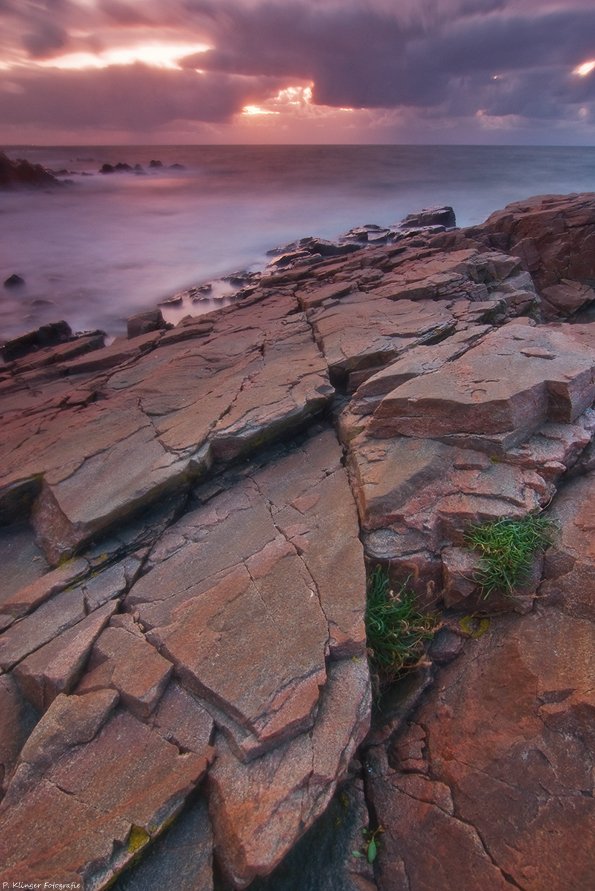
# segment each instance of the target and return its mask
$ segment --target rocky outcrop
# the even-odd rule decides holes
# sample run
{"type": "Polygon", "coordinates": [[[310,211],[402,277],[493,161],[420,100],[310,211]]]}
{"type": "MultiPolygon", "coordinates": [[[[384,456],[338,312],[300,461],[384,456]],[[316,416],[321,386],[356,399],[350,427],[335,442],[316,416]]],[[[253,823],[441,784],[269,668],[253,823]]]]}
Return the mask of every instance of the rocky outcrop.
{"type": "Polygon", "coordinates": [[[4,152],[0,152],[0,189],[11,190],[46,188],[50,186],[62,186],[62,182],[39,164],[35,164],[23,159],[11,160],[4,152]]]}
{"type": "Polygon", "coordinates": [[[594,253],[595,237],[595,213],[592,194],[569,195],[546,195],[514,203],[491,215],[483,226],[467,230],[468,234],[502,250],[509,252],[520,259],[524,268],[530,272],[542,301],[542,308],[549,317],[569,316],[594,299],[595,271],[594,253]]]}
{"type": "MultiPolygon", "coordinates": [[[[0,859],[9,882],[82,882],[86,891],[99,891],[115,880],[118,891],[211,891],[222,888],[412,891],[519,887],[531,891],[587,887],[592,870],[592,685],[593,557],[591,518],[595,384],[594,324],[547,321],[524,256],[496,237],[493,220],[475,231],[453,232],[445,208],[405,221],[397,238],[369,226],[355,251],[291,250],[237,305],[166,327],[157,311],[130,320],[129,337],[104,347],[90,335],[16,356],[1,369],[0,554],[0,708],[9,718],[0,729],[0,859]],[[366,568],[381,565],[416,592],[418,607],[439,612],[441,626],[417,671],[385,698],[370,733],[371,697],[364,624],[366,568]],[[484,594],[466,536],[469,523],[523,516],[544,509],[560,524],[558,540],[514,595],[484,594]],[[372,832],[380,844],[377,858],[364,856],[372,832]],[[312,866],[295,875],[300,856],[312,866]]],[[[580,229],[576,198],[556,202],[561,231],[586,244],[595,197],[580,197],[586,220],[580,229]]]]}

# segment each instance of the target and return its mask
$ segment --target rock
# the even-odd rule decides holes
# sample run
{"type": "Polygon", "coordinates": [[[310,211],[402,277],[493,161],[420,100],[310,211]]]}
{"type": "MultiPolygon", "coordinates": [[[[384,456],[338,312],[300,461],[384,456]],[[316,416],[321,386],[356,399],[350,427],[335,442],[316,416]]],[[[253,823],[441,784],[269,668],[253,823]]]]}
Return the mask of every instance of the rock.
{"type": "MultiPolygon", "coordinates": [[[[38,346],[23,354],[18,346],[19,355],[14,359],[7,360],[15,362],[14,369],[17,373],[24,374],[39,369],[41,373],[33,376],[43,379],[44,384],[48,379],[48,372],[44,370],[51,366],[64,363],[93,351],[104,347],[105,332],[99,331],[86,335],[74,336],[56,346],[38,346]]],[[[46,401],[48,401],[46,392],[46,401]]]]}
{"type": "MultiPolygon", "coordinates": [[[[237,273],[251,285],[241,303],[164,329],[159,312],[131,320],[130,338],[98,350],[97,332],[10,360],[0,376],[0,521],[9,524],[0,533],[0,709],[9,717],[0,730],[0,857],[6,882],[78,884],[99,891],[142,854],[142,860],[116,881],[120,891],[174,886],[182,891],[213,891],[213,886],[344,891],[405,890],[520,887],[530,891],[586,889],[592,873],[593,637],[591,526],[595,380],[592,324],[541,323],[533,280],[520,257],[505,255],[505,235],[454,231],[420,218],[392,235],[369,223],[350,237],[367,239],[367,249],[323,259],[324,243],[309,238],[287,247],[284,269],[260,279],[237,273]],[[383,695],[370,732],[370,685],[364,624],[366,568],[385,567],[392,585],[413,589],[418,610],[441,612],[438,629],[420,664],[383,695]],[[468,524],[524,516],[546,507],[562,526],[557,544],[535,562],[528,583],[511,596],[485,595],[473,581],[476,563],[466,548],[468,524]],[[350,853],[364,847],[366,788],[372,829],[384,827],[374,865],[350,853]]],[[[544,313],[577,311],[592,285],[567,272],[542,288],[544,313]]]]}
{"type": "MultiPolygon", "coordinates": [[[[285,319],[292,298],[281,298],[277,301],[238,308],[231,329],[224,310],[209,342],[203,342],[204,327],[198,328],[198,342],[170,342],[152,353],[138,355],[133,365],[113,373],[100,401],[71,408],[63,401],[61,411],[48,413],[42,435],[23,440],[22,429],[7,434],[0,485],[0,509],[4,498],[11,505],[20,492],[27,493],[44,478],[34,516],[35,530],[51,562],[56,563],[111,526],[133,516],[165,494],[183,491],[210,467],[212,460],[230,461],[275,438],[298,431],[327,406],[333,394],[323,360],[310,335],[310,330],[300,313],[285,319]],[[87,494],[101,476],[97,497],[90,501],[87,494]],[[69,431],[68,447],[57,443],[66,427],[69,431]]],[[[37,418],[30,426],[39,430],[37,418]]]]}
{"type": "Polygon", "coordinates": [[[55,590],[61,591],[48,598],[31,613],[3,632],[0,638],[0,667],[7,670],[27,656],[79,623],[95,610],[124,593],[128,586],[130,577],[129,570],[131,561],[123,561],[100,572],[78,585],[61,590],[65,579],[64,575],[54,577],[43,592],[55,590]]]}
{"type": "Polygon", "coordinates": [[[440,343],[429,346],[418,346],[386,366],[380,371],[370,377],[357,389],[350,403],[350,410],[357,414],[370,414],[386,395],[409,379],[440,370],[446,363],[461,356],[482,339],[490,330],[489,326],[476,325],[469,329],[452,334],[440,343]]]}
{"type": "Polygon", "coordinates": [[[478,433],[482,435],[512,433],[508,441],[511,447],[522,442],[545,420],[570,424],[592,403],[595,396],[595,353],[584,340],[579,344],[573,333],[568,334],[560,328],[545,329],[520,326],[511,323],[487,335],[482,342],[451,363],[437,375],[426,375],[406,382],[384,398],[374,413],[370,434],[378,436],[394,435],[443,437],[455,434],[478,433]],[[489,378],[486,378],[486,362],[489,362],[489,378]]]}
{"type": "Polygon", "coordinates": [[[171,682],[161,699],[153,718],[151,725],[155,731],[182,750],[193,751],[199,755],[212,741],[214,726],[213,721],[208,713],[199,704],[191,694],[177,683],[171,682]]]}
{"type": "Polygon", "coordinates": [[[481,558],[475,552],[461,548],[444,548],[441,552],[443,571],[443,596],[447,608],[458,604],[472,595],[477,593],[478,585],[474,578],[477,574],[481,566],[481,558]]]}
{"type": "Polygon", "coordinates": [[[456,226],[456,218],[453,208],[449,206],[435,206],[437,207],[426,208],[417,213],[409,214],[397,225],[403,229],[440,225],[450,228],[456,226]]]}
{"type": "MultiPolygon", "coordinates": [[[[34,543],[33,531],[28,523],[21,522],[0,529],[0,627],[4,627],[5,617],[9,615],[18,616],[29,610],[29,606],[16,607],[16,603],[22,603],[23,599],[19,592],[39,583],[49,569],[42,552],[34,543]]],[[[34,594],[32,602],[37,602],[34,594]]],[[[42,594],[40,602],[46,597],[42,594]]],[[[25,596],[25,602],[29,597],[25,596]]]]}
{"type": "Polygon", "coordinates": [[[69,326],[64,320],[46,325],[6,342],[1,350],[3,359],[7,362],[14,360],[45,347],[51,347],[65,342],[71,339],[72,332],[69,326]]]}
{"type": "Polygon", "coordinates": [[[225,877],[237,888],[245,888],[255,876],[268,874],[281,860],[291,846],[325,809],[337,785],[345,778],[349,761],[368,729],[370,696],[368,670],[365,661],[342,660],[330,664],[328,681],[313,730],[248,764],[240,764],[222,739],[217,742],[217,759],[209,774],[211,816],[215,837],[215,852],[225,877]]]}
{"type": "Polygon", "coordinates": [[[149,560],[154,567],[133,586],[124,604],[147,630],[147,639],[174,664],[184,686],[205,700],[215,719],[230,736],[235,753],[248,760],[313,726],[321,686],[326,682],[325,655],[362,655],[365,644],[363,621],[365,583],[355,511],[340,458],[340,450],[332,433],[325,433],[307,441],[302,448],[254,473],[185,517],[165,535],[149,560]],[[292,620],[289,626],[283,621],[287,599],[292,603],[292,620]]]}
{"type": "Polygon", "coordinates": [[[16,274],[12,274],[5,280],[3,284],[5,288],[11,288],[20,287],[25,285],[25,280],[20,275],[16,274]]]}
{"type": "Polygon", "coordinates": [[[0,676],[0,706],[3,719],[0,726],[0,801],[4,793],[4,787],[8,784],[12,771],[18,760],[19,755],[38,719],[37,713],[24,699],[14,678],[9,675],[0,676]]]}
{"type": "Polygon", "coordinates": [[[110,602],[58,636],[26,658],[15,667],[13,674],[26,698],[42,714],[60,693],[70,694],[83,672],[93,644],[115,611],[117,604],[110,602]]]}
{"type": "Polygon", "coordinates": [[[159,168],[163,167],[162,161],[158,160],[151,160],[148,166],[151,168],[159,168]]]}
{"type": "Polygon", "coordinates": [[[592,595],[595,576],[595,555],[592,533],[592,503],[595,481],[593,474],[589,474],[573,480],[560,492],[550,513],[552,518],[557,525],[556,546],[547,556],[544,571],[544,582],[539,590],[540,599],[573,617],[595,621],[595,600],[592,595]]]}
{"type": "Polygon", "coordinates": [[[156,309],[154,310],[145,312],[134,315],[127,320],[127,335],[129,339],[154,331],[166,329],[167,325],[162,315],[161,310],[156,309]]]}
{"type": "Polygon", "coordinates": [[[85,675],[75,691],[79,694],[105,689],[116,689],[120,695],[120,700],[134,714],[140,717],[148,717],[163,694],[173,670],[172,664],[160,656],[147,642],[141,633],[134,633],[134,630],[122,627],[109,627],[101,632],[94,644],[85,675]]]}
{"type": "Polygon", "coordinates": [[[593,246],[595,242],[595,195],[590,192],[578,195],[544,195],[511,204],[491,215],[482,226],[467,230],[472,235],[506,250],[519,257],[524,267],[532,274],[539,294],[543,294],[547,302],[549,316],[568,315],[592,299],[589,288],[595,280],[595,267],[593,259],[593,246]]]}
{"type": "Polygon", "coordinates": [[[39,164],[32,164],[28,161],[23,159],[12,161],[4,152],[0,152],[0,189],[13,190],[32,188],[42,188],[61,185],[60,181],[39,164]]]}
{"type": "Polygon", "coordinates": [[[213,891],[213,877],[212,834],[206,800],[201,797],[184,810],[173,825],[154,842],[138,865],[134,864],[121,874],[111,886],[112,891],[161,891],[165,888],[174,888],[178,891],[213,891]]]}
{"type": "Polygon", "coordinates": [[[201,757],[191,753],[183,754],[125,711],[112,712],[118,695],[112,691],[102,691],[84,696],[58,696],[28,741],[21,754],[21,762],[10,783],[0,809],[0,848],[6,879],[16,881],[23,875],[28,881],[41,880],[49,874],[58,878],[81,879],[91,888],[104,887],[181,808],[183,801],[205,772],[211,753],[207,750],[201,757]],[[144,782],[147,775],[152,778],[149,786],[144,782]],[[48,824],[47,813],[52,813],[53,818],[48,824]],[[6,831],[6,820],[10,821],[10,831],[6,831]]]}
{"type": "Polygon", "coordinates": [[[567,891],[583,886],[593,868],[593,853],[587,840],[595,822],[595,810],[590,792],[592,785],[593,736],[591,727],[593,639],[591,622],[570,617],[554,609],[539,609],[529,616],[497,620],[483,636],[466,644],[466,654],[443,670],[438,684],[415,715],[411,728],[423,729],[421,754],[427,773],[406,773],[397,761],[393,770],[379,762],[370,783],[371,798],[378,819],[386,829],[379,855],[378,889],[408,888],[509,888],[511,884],[533,891],[554,887],[567,891]],[[396,881],[402,863],[401,874],[409,876],[409,885],[396,881]],[[441,857],[428,857],[426,853],[436,845],[441,857]]]}
{"type": "Polygon", "coordinates": [[[375,889],[373,865],[365,857],[355,858],[352,852],[362,850],[364,841],[363,831],[368,829],[369,818],[361,779],[348,779],[338,790],[324,813],[289,853],[273,873],[262,879],[255,879],[250,885],[250,891],[371,891],[375,889]]]}

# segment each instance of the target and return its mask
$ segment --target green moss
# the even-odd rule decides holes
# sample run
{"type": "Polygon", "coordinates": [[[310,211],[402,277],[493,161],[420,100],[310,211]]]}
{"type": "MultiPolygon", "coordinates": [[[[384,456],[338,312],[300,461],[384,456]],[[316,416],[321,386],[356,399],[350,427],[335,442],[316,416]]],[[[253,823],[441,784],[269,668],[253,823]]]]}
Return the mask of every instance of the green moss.
{"type": "Polygon", "coordinates": [[[483,524],[470,526],[466,534],[466,544],[481,555],[481,564],[473,579],[484,589],[486,597],[495,591],[510,595],[515,587],[527,581],[535,555],[552,544],[556,526],[552,521],[541,514],[530,514],[520,519],[506,518],[483,524]]]}
{"type": "Polygon", "coordinates": [[[433,617],[421,614],[415,607],[415,594],[403,586],[395,592],[390,588],[390,582],[387,571],[378,566],[369,576],[366,616],[366,629],[368,649],[372,668],[380,681],[394,681],[418,664],[424,653],[424,643],[433,637],[436,622],[433,617]]]}

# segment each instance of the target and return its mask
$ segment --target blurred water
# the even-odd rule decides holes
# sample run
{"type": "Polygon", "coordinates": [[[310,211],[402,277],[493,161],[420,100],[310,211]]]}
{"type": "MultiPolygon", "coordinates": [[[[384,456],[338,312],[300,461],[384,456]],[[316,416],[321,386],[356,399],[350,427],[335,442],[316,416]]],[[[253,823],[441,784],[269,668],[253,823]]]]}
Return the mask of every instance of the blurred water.
{"type": "MultiPolygon", "coordinates": [[[[65,318],[76,331],[100,327],[112,335],[123,333],[126,318],[186,288],[234,270],[264,264],[266,250],[305,235],[334,238],[351,227],[366,223],[388,225],[423,207],[436,204],[452,204],[460,226],[481,222],[493,211],[510,202],[537,194],[595,190],[595,148],[447,146],[206,146],[38,147],[7,147],[10,158],[25,157],[55,170],[66,168],[75,184],[58,191],[0,193],[0,282],[16,271],[26,280],[26,287],[9,291],[0,287],[0,338],[6,338],[49,321],[65,318]],[[119,162],[144,165],[146,176],[128,173],[98,174],[101,164],[119,162]],[[177,162],[186,170],[148,169],[150,159],[160,159],[166,168],[177,162]]],[[[195,305],[195,314],[217,305],[213,301],[195,305]]]]}

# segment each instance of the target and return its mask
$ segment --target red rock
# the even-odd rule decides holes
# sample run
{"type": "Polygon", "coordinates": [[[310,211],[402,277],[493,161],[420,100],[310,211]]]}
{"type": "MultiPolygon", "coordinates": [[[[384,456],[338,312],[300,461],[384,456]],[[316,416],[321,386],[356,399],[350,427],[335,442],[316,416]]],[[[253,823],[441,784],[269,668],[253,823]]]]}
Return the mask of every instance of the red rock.
{"type": "Polygon", "coordinates": [[[423,730],[425,743],[420,752],[432,779],[389,772],[380,762],[372,786],[372,799],[378,818],[387,830],[379,858],[382,877],[379,888],[390,888],[391,857],[404,858],[411,889],[509,887],[511,883],[531,891],[554,888],[571,891],[589,884],[594,864],[590,838],[595,822],[591,770],[595,737],[592,730],[593,692],[591,669],[595,655],[591,623],[549,608],[521,618],[492,621],[490,629],[476,640],[468,641],[464,655],[442,671],[438,684],[415,715],[415,725],[423,730]],[[441,856],[420,856],[421,851],[441,851],[441,856]],[[452,796],[450,809],[435,798],[439,792],[443,802],[452,796]]]}
{"type": "Polygon", "coordinates": [[[462,355],[491,330],[488,326],[476,326],[471,329],[455,333],[440,343],[429,346],[417,346],[366,380],[356,391],[350,403],[350,410],[357,414],[371,414],[383,397],[411,378],[440,370],[446,363],[462,355]]]}
{"type": "Polygon", "coordinates": [[[64,563],[52,571],[45,574],[35,581],[23,587],[19,588],[0,605],[0,615],[10,618],[11,622],[36,608],[55,594],[58,593],[82,578],[89,571],[89,566],[86,560],[79,558],[64,563]]]}
{"type": "Polygon", "coordinates": [[[545,581],[539,590],[539,597],[546,603],[553,605],[574,617],[595,620],[595,544],[593,536],[595,517],[593,506],[595,495],[595,478],[592,474],[572,480],[558,495],[554,504],[548,513],[557,525],[555,545],[546,556],[544,572],[545,581]]]}
{"type": "Polygon", "coordinates": [[[208,748],[200,757],[192,753],[183,754],[128,713],[118,712],[105,722],[117,696],[113,691],[103,691],[85,696],[57,697],[23,750],[22,763],[12,780],[0,809],[0,854],[8,876],[14,881],[25,874],[28,880],[47,881],[47,876],[77,876],[89,888],[102,888],[180,809],[184,800],[204,773],[212,753],[208,748]]]}
{"type": "Polygon", "coordinates": [[[135,634],[123,628],[111,627],[101,632],[93,647],[86,673],[75,692],[81,694],[104,688],[110,688],[118,691],[122,702],[129,708],[132,713],[141,717],[148,717],[155,707],[167,685],[173,669],[172,664],[159,655],[153,647],[140,635],[135,634]]]}
{"type": "Polygon", "coordinates": [[[8,780],[13,769],[16,764],[21,750],[37,721],[37,716],[25,701],[13,677],[8,674],[0,678],[0,711],[2,718],[0,725],[0,800],[3,794],[3,787],[8,780]]]}
{"type": "Polygon", "coordinates": [[[213,721],[208,713],[199,704],[192,695],[177,683],[171,682],[162,698],[154,714],[151,727],[165,739],[183,750],[192,751],[198,754],[202,753],[211,742],[214,729],[213,721]]]}
{"type": "Polygon", "coordinates": [[[534,328],[509,324],[486,336],[482,343],[452,362],[437,375],[427,375],[408,381],[385,397],[375,412],[370,430],[373,435],[384,436],[396,435],[439,437],[459,433],[496,434],[517,430],[521,442],[545,420],[571,424],[595,399],[594,367],[595,352],[571,333],[567,334],[560,328],[534,328]]]}
{"type": "Polygon", "coordinates": [[[369,678],[366,660],[343,660],[329,665],[329,678],[313,730],[248,764],[240,764],[221,738],[217,743],[217,759],[209,774],[210,810],[215,836],[215,852],[224,874],[236,888],[244,888],[257,875],[266,875],[276,866],[290,847],[325,809],[338,783],[345,777],[349,760],[368,730],[370,699],[369,678]]]}
{"type": "Polygon", "coordinates": [[[92,613],[86,618],[58,636],[26,658],[15,667],[13,673],[26,697],[42,714],[60,693],[69,694],[78,681],[83,671],[93,644],[117,608],[117,604],[109,601],[105,606],[92,613]]]}
{"type": "MultiPolygon", "coordinates": [[[[470,231],[477,237],[501,245],[518,257],[532,274],[537,288],[555,308],[555,314],[568,314],[577,309],[580,293],[577,289],[573,298],[567,286],[565,291],[556,290],[546,293],[546,289],[555,288],[564,280],[589,286],[595,279],[595,267],[593,259],[593,248],[595,244],[595,194],[585,193],[578,195],[545,195],[514,203],[491,215],[483,225],[470,231]]],[[[584,300],[593,299],[583,290],[584,300]]]]}

